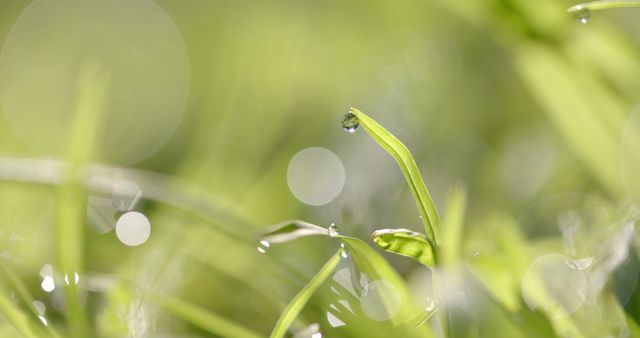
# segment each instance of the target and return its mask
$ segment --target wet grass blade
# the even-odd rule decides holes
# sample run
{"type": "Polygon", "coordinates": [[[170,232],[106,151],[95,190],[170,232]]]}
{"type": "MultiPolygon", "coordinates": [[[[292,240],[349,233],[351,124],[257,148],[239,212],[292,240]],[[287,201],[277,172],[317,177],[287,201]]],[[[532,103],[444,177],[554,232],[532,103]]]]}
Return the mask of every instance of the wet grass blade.
{"type": "Polygon", "coordinates": [[[434,250],[430,243],[422,234],[406,229],[381,229],[373,232],[371,239],[377,246],[386,251],[413,258],[428,267],[435,267],[435,259],[434,250]]]}
{"type": "Polygon", "coordinates": [[[281,243],[308,236],[319,235],[329,236],[329,233],[327,229],[313,224],[298,220],[287,220],[269,227],[259,235],[261,241],[266,241],[270,243],[281,243]]]}
{"type": "Polygon", "coordinates": [[[640,1],[615,1],[606,0],[602,1],[594,1],[575,5],[567,9],[567,12],[571,13],[575,13],[586,10],[590,11],[599,10],[612,9],[617,8],[621,8],[640,7],[640,1]]]}
{"type": "Polygon", "coordinates": [[[287,331],[311,297],[323,283],[334,271],[341,259],[341,253],[339,252],[331,257],[328,261],[304,288],[298,293],[281,314],[270,336],[272,338],[280,338],[284,337],[287,331]]]}
{"type": "Polygon", "coordinates": [[[404,144],[374,120],[362,112],[352,107],[350,112],[356,116],[360,124],[367,133],[386,151],[394,158],[400,167],[411,190],[422,218],[428,239],[435,247],[440,243],[441,231],[440,219],[434,203],[423,181],[422,177],[412,156],[404,144]]]}
{"type": "Polygon", "coordinates": [[[157,304],[167,311],[200,328],[218,336],[233,338],[259,338],[263,336],[225,318],[194,305],[188,303],[176,298],[163,295],[156,293],[146,295],[147,300],[157,304]]]}

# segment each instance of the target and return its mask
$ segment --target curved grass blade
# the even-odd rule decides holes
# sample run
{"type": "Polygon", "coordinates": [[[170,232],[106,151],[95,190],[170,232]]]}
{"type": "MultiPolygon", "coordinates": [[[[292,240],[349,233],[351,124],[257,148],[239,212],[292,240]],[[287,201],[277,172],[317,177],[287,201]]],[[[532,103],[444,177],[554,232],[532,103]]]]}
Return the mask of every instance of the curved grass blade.
{"type": "Polygon", "coordinates": [[[613,1],[605,0],[603,1],[595,1],[578,4],[568,8],[567,11],[572,14],[578,13],[585,10],[589,11],[610,9],[621,8],[640,7],[640,1],[632,1],[634,0],[626,1],[613,1]]]}
{"type": "Polygon", "coordinates": [[[438,312],[439,308],[438,304],[434,304],[433,307],[426,308],[421,312],[417,314],[400,325],[398,328],[404,330],[405,333],[408,333],[418,328],[427,321],[434,315],[438,312]]]}
{"type": "Polygon", "coordinates": [[[356,116],[366,132],[386,151],[394,158],[400,167],[411,190],[422,218],[428,239],[435,247],[440,243],[441,231],[440,219],[434,203],[423,181],[422,177],[412,156],[404,144],[374,120],[362,112],[355,108],[351,108],[350,112],[356,116]]]}
{"type": "Polygon", "coordinates": [[[177,298],[171,297],[157,293],[153,293],[145,295],[147,300],[155,303],[163,308],[167,311],[200,328],[218,336],[234,338],[259,338],[262,336],[230,320],[183,301],[177,298]]]}
{"type": "Polygon", "coordinates": [[[435,259],[434,250],[429,241],[422,234],[406,229],[383,229],[372,232],[371,239],[377,246],[386,251],[413,258],[428,267],[435,267],[435,259]]]}
{"type": "MultiPolygon", "coordinates": [[[[383,280],[392,284],[398,292],[401,305],[401,309],[394,317],[390,319],[392,325],[396,326],[400,325],[413,317],[418,309],[413,302],[413,298],[410,293],[404,280],[387,261],[365,242],[357,238],[346,236],[338,236],[345,244],[357,268],[366,273],[371,280],[383,280]]],[[[433,337],[434,335],[427,326],[420,326],[409,335],[403,337],[433,337]]],[[[382,293],[382,304],[388,304],[389,300],[385,299],[382,293]]]]}
{"type": "Polygon", "coordinates": [[[300,312],[311,297],[328,277],[332,274],[340,261],[341,257],[341,252],[336,252],[311,280],[294,298],[287,306],[278,320],[270,336],[272,338],[282,338],[285,334],[300,312]]]}
{"type": "Polygon", "coordinates": [[[282,243],[308,236],[319,235],[329,236],[329,231],[325,228],[306,222],[299,220],[288,220],[269,227],[260,234],[260,240],[269,242],[270,243],[282,243]]]}

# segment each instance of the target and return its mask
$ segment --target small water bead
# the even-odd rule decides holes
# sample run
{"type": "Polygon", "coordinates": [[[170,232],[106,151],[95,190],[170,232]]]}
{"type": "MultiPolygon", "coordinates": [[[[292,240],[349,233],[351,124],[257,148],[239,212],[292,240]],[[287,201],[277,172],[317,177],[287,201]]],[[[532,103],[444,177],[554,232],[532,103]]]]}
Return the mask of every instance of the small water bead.
{"type": "Polygon", "coordinates": [[[338,228],[336,224],[335,223],[331,223],[328,229],[328,233],[330,237],[335,238],[335,237],[339,236],[338,228]]]}
{"type": "Polygon", "coordinates": [[[32,303],[38,314],[39,315],[41,316],[45,314],[46,308],[45,304],[41,301],[37,300],[34,300],[32,303]]]}
{"type": "Polygon", "coordinates": [[[353,113],[352,112],[348,112],[348,113],[344,115],[341,125],[342,125],[342,127],[346,132],[353,133],[359,128],[359,120],[357,116],[353,113]]]}
{"type": "Polygon", "coordinates": [[[573,12],[574,17],[578,23],[585,24],[589,22],[591,14],[589,9],[586,8],[581,6],[576,6],[573,12]]]}
{"type": "Polygon", "coordinates": [[[52,292],[55,288],[55,282],[52,276],[45,276],[42,281],[41,284],[41,288],[46,292],[52,292]]]}
{"type": "Polygon", "coordinates": [[[340,254],[341,258],[346,259],[347,259],[349,255],[348,250],[345,244],[346,243],[341,243],[340,246],[340,254]]]}
{"type": "Polygon", "coordinates": [[[268,248],[270,248],[270,244],[269,242],[265,240],[261,240],[257,248],[258,252],[264,254],[267,252],[268,248]]]}
{"type": "MultiPolygon", "coordinates": [[[[77,285],[79,282],[79,278],[80,280],[78,273],[74,273],[74,285],[77,285]]],[[[69,285],[70,285],[70,282],[69,275],[65,274],[64,279],[66,284],[69,285]]]]}

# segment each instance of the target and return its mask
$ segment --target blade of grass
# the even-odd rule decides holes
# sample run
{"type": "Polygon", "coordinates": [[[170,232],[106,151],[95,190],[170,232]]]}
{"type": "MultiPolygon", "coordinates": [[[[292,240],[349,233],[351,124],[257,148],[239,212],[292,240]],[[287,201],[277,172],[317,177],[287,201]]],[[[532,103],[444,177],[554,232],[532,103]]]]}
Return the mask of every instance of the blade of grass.
{"type": "MultiPolygon", "coordinates": [[[[11,302],[6,295],[5,290],[1,290],[0,295],[0,311],[17,331],[21,333],[23,337],[30,338],[38,338],[30,326],[30,322],[27,315],[21,311],[14,305],[11,302]]],[[[0,284],[0,290],[5,288],[0,284]]]]}
{"type": "Polygon", "coordinates": [[[270,243],[280,243],[294,240],[298,238],[315,235],[324,235],[328,237],[329,233],[327,229],[313,224],[298,220],[287,220],[269,227],[260,234],[260,240],[269,242],[270,243]]]}
{"type": "Polygon", "coordinates": [[[259,338],[263,336],[225,318],[201,308],[183,301],[177,298],[171,297],[157,293],[149,293],[144,296],[149,301],[155,303],[163,308],[167,311],[200,328],[218,336],[234,338],[259,338]]]}
{"type": "Polygon", "coordinates": [[[371,239],[377,246],[386,251],[400,255],[413,258],[422,264],[428,267],[435,267],[435,258],[434,251],[429,241],[422,234],[406,229],[382,229],[372,232],[371,239]]]}
{"type": "Polygon", "coordinates": [[[440,255],[443,265],[451,265],[458,261],[460,255],[463,225],[466,206],[466,192],[462,186],[457,186],[451,190],[447,197],[444,226],[445,231],[443,235],[443,243],[439,249],[441,254],[440,255]]]}
{"type": "Polygon", "coordinates": [[[594,1],[575,5],[567,9],[568,13],[573,13],[581,11],[586,9],[591,11],[598,10],[612,9],[617,8],[621,8],[640,7],[640,1],[609,1],[606,0],[602,1],[594,1]]]}
{"type": "Polygon", "coordinates": [[[272,338],[282,338],[285,334],[300,312],[311,297],[323,283],[334,271],[341,259],[341,252],[336,252],[311,280],[294,298],[288,305],[282,313],[275,326],[270,336],[272,338]]]}
{"type": "Polygon", "coordinates": [[[374,120],[362,112],[355,108],[351,108],[350,112],[356,115],[360,124],[369,135],[386,151],[395,159],[403,173],[413,195],[422,218],[424,224],[427,237],[434,247],[440,243],[441,231],[440,219],[434,203],[423,181],[422,177],[412,156],[404,144],[374,120]]]}
{"type": "MultiPolygon", "coordinates": [[[[97,132],[106,89],[106,74],[102,73],[96,65],[88,65],[81,69],[78,84],[78,93],[72,129],[67,145],[69,168],[67,174],[57,192],[56,221],[55,231],[57,264],[62,273],[68,276],[72,276],[76,273],[81,273],[84,254],[83,241],[86,210],[86,194],[83,184],[83,168],[90,160],[94,150],[97,132]]],[[[67,283],[64,288],[65,298],[68,314],[69,332],[72,337],[83,338],[88,336],[88,322],[79,300],[76,283],[67,283]]]]}

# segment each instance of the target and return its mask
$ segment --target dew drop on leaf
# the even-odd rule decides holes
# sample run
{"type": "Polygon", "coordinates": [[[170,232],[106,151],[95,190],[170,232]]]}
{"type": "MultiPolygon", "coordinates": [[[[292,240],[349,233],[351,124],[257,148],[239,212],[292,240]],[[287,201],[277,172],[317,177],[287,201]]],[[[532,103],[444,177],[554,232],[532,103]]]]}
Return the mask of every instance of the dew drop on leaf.
{"type": "Polygon", "coordinates": [[[346,113],[348,114],[345,114],[341,124],[344,130],[350,133],[354,133],[358,128],[359,126],[359,122],[358,118],[354,113],[350,112],[346,113]]]}
{"type": "Polygon", "coordinates": [[[585,8],[581,6],[577,6],[574,11],[573,14],[577,22],[583,24],[587,24],[590,19],[591,14],[589,9],[585,8]]]}
{"type": "Polygon", "coordinates": [[[345,244],[343,243],[341,243],[340,246],[340,254],[341,258],[345,259],[348,258],[349,254],[348,255],[348,250],[345,244]]]}
{"type": "Polygon", "coordinates": [[[339,234],[337,225],[335,223],[331,223],[328,229],[328,233],[330,237],[337,237],[339,234]]]}
{"type": "Polygon", "coordinates": [[[269,242],[265,240],[261,240],[257,248],[258,252],[265,254],[270,247],[270,243],[269,242]]]}

